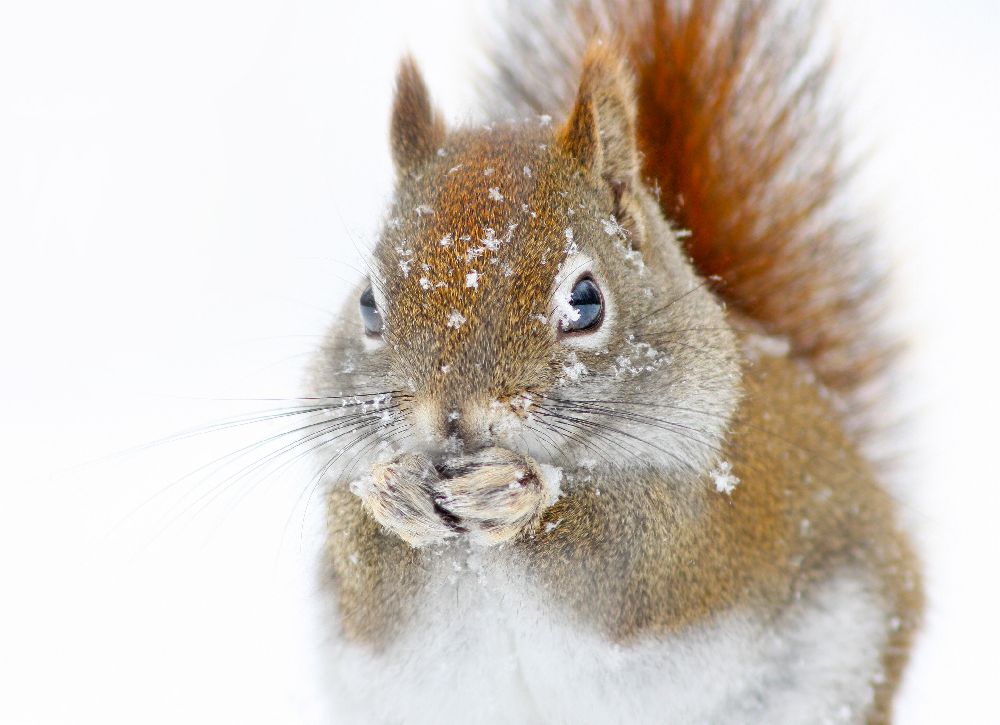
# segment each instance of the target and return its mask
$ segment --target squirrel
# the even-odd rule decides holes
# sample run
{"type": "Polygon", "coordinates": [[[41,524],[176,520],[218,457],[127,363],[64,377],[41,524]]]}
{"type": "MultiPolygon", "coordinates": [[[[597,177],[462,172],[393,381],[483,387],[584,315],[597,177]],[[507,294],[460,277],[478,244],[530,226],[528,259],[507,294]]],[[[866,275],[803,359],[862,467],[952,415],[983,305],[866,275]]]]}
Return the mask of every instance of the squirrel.
{"type": "Polygon", "coordinates": [[[815,59],[812,18],[768,0],[577,0],[516,9],[494,63],[495,102],[522,119],[449,129],[412,60],[400,64],[389,129],[396,190],[363,279],[337,319],[311,367],[310,394],[334,411],[316,433],[327,514],[321,574],[330,623],[326,680],[337,722],[420,723],[886,723],[922,613],[921,570],[885,481],[887,468],[871,451],[883,417],[894,345],[880,330],[882,281],[865,226],[844,210],[845,170],[835,115],[823,104],[827,59],[815,59]]]}

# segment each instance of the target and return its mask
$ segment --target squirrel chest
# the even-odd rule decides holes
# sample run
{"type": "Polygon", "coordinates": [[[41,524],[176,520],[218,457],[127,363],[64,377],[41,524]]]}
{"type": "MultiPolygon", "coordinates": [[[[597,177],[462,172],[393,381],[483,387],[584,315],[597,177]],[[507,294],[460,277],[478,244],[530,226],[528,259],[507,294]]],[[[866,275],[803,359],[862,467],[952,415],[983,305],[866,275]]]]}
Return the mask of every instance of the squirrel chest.
{"type": "Polygon", "coordinates": [[[774,622],[750,612],[731,611],[675,634],[620,644],[577,626],[522,575],[491,557],[490,552],[461,544],[430,554],[434,581],[415,603],[419,612],[384,650],[377,652],[341,641],[328,652],[329,682],[334,688],[331,722],[358,723],[774,723],[853,722],[871,704],[871,678],[878,670],[884,604],[871,595],[868,581],[846,572],[832,579],[774,622]]]}

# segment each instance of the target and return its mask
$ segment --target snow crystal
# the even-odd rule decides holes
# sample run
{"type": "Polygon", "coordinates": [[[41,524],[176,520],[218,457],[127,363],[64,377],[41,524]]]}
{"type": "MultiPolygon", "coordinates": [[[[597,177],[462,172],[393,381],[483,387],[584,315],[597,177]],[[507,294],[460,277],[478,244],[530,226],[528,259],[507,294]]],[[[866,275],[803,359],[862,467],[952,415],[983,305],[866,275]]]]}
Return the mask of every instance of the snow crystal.
{"type": "Polygon", "coordinates": [[[440,370],[442,374],[447,374],[450,370],[450,366],[448,365],[440,365],[440,370]]]}
{"type": "Polygon", "coordinates": [[[465,280],[465,286],[468,288],[478,288],[479,276],[481,275],[476,271],[474,270],[466,275],[465,280]]]}
{"type": "Polygon", "coordinates": [[[523,168],[523,172],[525,176],[531,178],[532,176],[532,172],[530,167],[526,165],[523,168]]]}
{"type": "Polygon", "coordinates": [[[414,210],[418,216],[433,215],[434,211],[431,207],[425,204],[422,204],[415,207],[414,210]]]}
{"type": "Polygon", "coordinates": [[[567,254],[573,254],[577,253],[578,249],[574,239],[574,232],[572,227],[568,227],[564,230],[564,234],[566,241],[566,246],[565,250],[567,254]]]}
{"type": "Polygon", "coordinates": [[[438,157],[445,157],[447,154],[446,150],[443,148],[438,148],[436,153],[438,157]]]}
{"type": "Polygon", "coordinates": [[[570,293],[558,299],[556,305],[556,311],[560,324],[564,327],[568,326],[568,322],[574,322],[579,320],[581,314],[579,310],[571,304],[572,297],[570,293]]]}
{"type": "Polygon", "coordinates": [[[467,321],[464,315],[462,315],[458,310],[452,310],[447,323],[448,327],[457,329],[463,325],[467,321]]]}
{"type": "Polygon", "coordinates": [[[447,173],[448,175],[452,174],[456,172],[462,168],[463,164],[459,164],[449,169],[447,173]]]}
{"type": "Polygon", "coordinates": [[[484,176],[488,177],[493,175],[494,171],[495,171],[493,167],[487,167],[484,171],[484,176]]]}
{"type": "Polygon", "coordinates": [[[485,250],[483,247],[474,247],[467,250],[466,257],[467,261],[471,261],[480,257],[484,254],[485,250]]]}
{"type": "Polygon", "coordinates": [[[580,378],[588,373],[588,369],[583,363],[578,360],[575,352],[571,352],[567,357],[565,363],[562,368],[563,376],[561,382],[577,382],[580,378]]]}
{"type": "Polygon", "coordinates": [[[720,460],[715,469],[711,472],[714,482],[716,490],[721,493],[731,495],[735,488],[739,484],[740,479],[732,473],[732,466],[729,462],[720,460]]]}
{"type": "Polygon", "coordinates": [[[456,410],[451,410],[447,416],[448,421],[455,421],[459,419],[461,414],[456,410]]]}
{"type": "Polygon", "coordinates": [[[656,370],[670,362],[670,356],[662,353],[648,343],[637,341],[633,335],[629,335],[627,339],[629,350],[627,355],[619,355],[615,360],[614,375],[619,378],[623,376],[635,377],[645,372],[651,372],[656,370]]]}
{"type": "Polygon", "coordinates": [[[433,285],[427,277],[422,277],[418,280],[422,289],[427,290],[431,289],[433,285]]]}
{"type": "Polygon", "coordinates": [[[546,523],[544,528],[546,533],[550,533],[559,526],[563,519],[561,518],[554,522],[550,522],[546,523]]]}
{"type": "Polygon", "coordinates": [[[399,260],[399,267],[402,272],[404,277],[408,277],[410,269],[411,264],[411,260],[399,260]]]}
{"type": "Polygon", "coordinates": [[[452,234],[448,232],[439,242],[439,246],[446,247],[452,246],[453,243],[452,234]]]}
{"type": "Polygon", "coordinates": [[[538,118],[541,125],[546,126],[550,124],[552,120],[551,116],[547,114],[541,114],[538,118]]]}
{"type": "Polygon", "coordinates": [[[486,228],[486,233],[485,237],[480,238],[480,242],[489,250],[494,251],[499,248],[500,242],[496,237],[495,229],[491,228],[486,228]]]}
{"type": "Polygon", "coordinates": [[[499,189],[499,187],[489,187],[489,198],[494,201],[500,202],[504,200],[504,198],[499,189]]]}
{"type": "Polygon", "coordinates": [[[364,497],[372,489],[374,482],[370,476],[352,481],[349,485],[349,489],[352,494],[359,497],[364,497]]]}
{"type": "Polygon", "coordinates": [[[542,482],[544,490],[548,493],[548,506],[553,504],[562,496],[561,485],[563,474],[562,469],[548,464],[539,464],[542,482]]]}
{"type": "Polygon", "coordinates": [[[629,263],[641,274],[645,272],[645,266],[641,252],[625,244],[615,245],[619,251],[627,262],[629,263]]]}
{"type": "Polygon", "coordinates": [[[627,235],[627,231],[612,214],[606,219],[601,220],[605,232],[610,236],[623,238],[627,235]]]}

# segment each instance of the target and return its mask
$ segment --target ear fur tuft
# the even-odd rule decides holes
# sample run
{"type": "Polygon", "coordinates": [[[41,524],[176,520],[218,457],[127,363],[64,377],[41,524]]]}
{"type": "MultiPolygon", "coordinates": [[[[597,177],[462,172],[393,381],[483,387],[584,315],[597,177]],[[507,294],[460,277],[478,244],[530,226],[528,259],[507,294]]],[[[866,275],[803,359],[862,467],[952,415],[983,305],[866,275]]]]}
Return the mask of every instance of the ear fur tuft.
{"type": "Polygon", "coordinates": [[[401,61],[397,76],[395,97],[393,107],[390,128],[391,152],[398,176],[403,176],[430,158],[443,143],[445,135],[445,124],[432,105],[429,93],[417,66],[411,57],[406,56],[401,61]]]}
{"type": "Polygon", "coordinates": [[[580,161],[583,166],[608,182],[619,190],[634,187],[639,171],[639,158],[636,139],[636,105],[633,80],[623,61],[605,43],[595,42],[589,48],[584,58],[582,75],[577,98],[568,120],[560,131],[559,142],[565,150],[580,161]]]}

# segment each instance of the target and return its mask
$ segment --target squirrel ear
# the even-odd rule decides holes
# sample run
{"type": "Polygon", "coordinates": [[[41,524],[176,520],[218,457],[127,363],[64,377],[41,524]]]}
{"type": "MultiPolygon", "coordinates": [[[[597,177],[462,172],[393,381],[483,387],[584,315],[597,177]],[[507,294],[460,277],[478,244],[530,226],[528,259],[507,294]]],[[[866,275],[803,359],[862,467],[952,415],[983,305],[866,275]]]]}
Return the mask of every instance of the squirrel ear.
{"type": "Polygon", "coordinates": [[[639,171],[638,155],[635,132],[636,107],[632,77],[622,61],[603,43],[592,44],[585,55],[581,81],[576,101],[569,118],[558,134],[558,144],[566,151],[579,160],[584,167],[606,180],[618,190],[633,186],[639,171]]]}
{"type": "Polygon", "coordinates": [[[426,86],[414,61],[408,56],[402,59],[397,75],[395,96],[392,113],[390,129],[391,151],[398,175],[402,176],[432,156],[442,144],[445,136],[445,124],[432,105],[426,86]]]}

